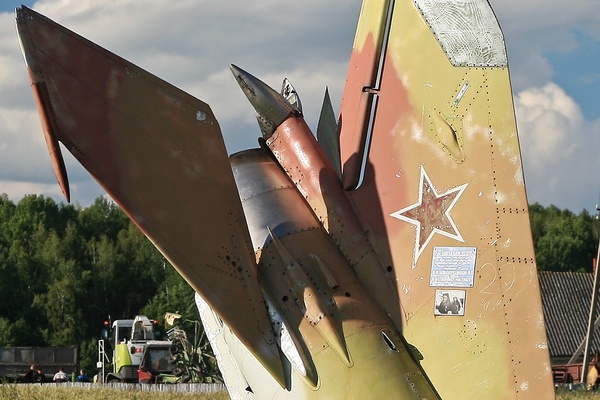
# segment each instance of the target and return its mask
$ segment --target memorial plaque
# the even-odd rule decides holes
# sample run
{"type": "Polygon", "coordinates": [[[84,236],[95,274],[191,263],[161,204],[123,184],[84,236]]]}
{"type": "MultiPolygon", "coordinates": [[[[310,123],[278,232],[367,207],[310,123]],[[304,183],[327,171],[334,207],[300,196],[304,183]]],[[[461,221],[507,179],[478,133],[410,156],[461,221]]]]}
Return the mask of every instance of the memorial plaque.
{"type": "Polygon", "coordinates": [[[475,264],[477,251],[476,247],[434,247],[433,252],[430,281],[430,286],[435,287],[473,287],[474,279],[475,264]]]}

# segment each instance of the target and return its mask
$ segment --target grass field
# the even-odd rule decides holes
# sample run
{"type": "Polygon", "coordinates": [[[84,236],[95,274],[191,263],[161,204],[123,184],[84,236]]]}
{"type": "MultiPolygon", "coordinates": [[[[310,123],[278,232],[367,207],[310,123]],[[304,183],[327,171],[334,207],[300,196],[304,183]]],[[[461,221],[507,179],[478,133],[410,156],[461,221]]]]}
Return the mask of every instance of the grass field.
{"type": "Polygon", "coordinates": [[[36,400],[144,400],[230,400],[226,391],[215,393],[185,393],[159,392],[103,388],[96,385],[89,385],[89,388],[73,387],[57,387],[53,385],[19,384],[0,384],[0,400],[15,400],[19,399],[36,400]]]}
{"type": "Polygon", "coordinates": [[[600,392],[586,391],[581,388],[576,390],[571,391],[564,389],[558,389],[556,393],[556,400],[585,400],[600,399],[600,392]]]}
{"type": "MultiPolygon", "coordinates": [[[[176,393],[104,388],[94,385],[89,385],[89,388],[73,387],[58,387],[51,385],[9,384],[0,384],[0,400],[18,400],[16,399],[38,400],[160,400],[230,400],[229,396],[225,391],[216,393],[176,393]]],[[[556,399],[559,400],[585,400],[600,399],[600,392],[588,392],[581,389],[572,391],[558,389],[556,399]]],[[[551,400],[549,399],[539,399],[542,400],[551,400]]]]}

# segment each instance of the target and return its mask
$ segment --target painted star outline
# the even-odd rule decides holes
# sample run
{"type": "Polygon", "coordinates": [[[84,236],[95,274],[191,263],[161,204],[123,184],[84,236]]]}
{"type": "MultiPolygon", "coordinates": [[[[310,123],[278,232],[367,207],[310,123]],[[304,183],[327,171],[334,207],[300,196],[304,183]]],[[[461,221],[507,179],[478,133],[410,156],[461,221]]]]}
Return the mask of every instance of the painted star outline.
{"type": "Polygon", "coordinates": [[[456,240],[460,242],[465,242],[450,214],[452,209],[466,188],[468,183],[462,185],[451,189],[443,193],[438,194],[428,175],[423,166],[420,166],[420,172],[419,195],[417,202],[407,207],[393,213],[390,216],[415,225],[416,229],[416,234],[414,251],[413,256],[413,270],[415,267],[418,259],[432,238],[436,233],[456,240]]]}

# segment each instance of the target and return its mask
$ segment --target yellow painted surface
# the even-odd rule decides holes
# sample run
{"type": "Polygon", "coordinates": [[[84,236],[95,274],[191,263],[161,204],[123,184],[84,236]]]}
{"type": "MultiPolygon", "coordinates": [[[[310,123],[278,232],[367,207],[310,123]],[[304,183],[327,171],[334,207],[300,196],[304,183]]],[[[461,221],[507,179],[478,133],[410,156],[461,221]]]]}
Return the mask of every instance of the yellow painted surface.
{"type": "Polygon", "coordinates": [[[453,67],[412,1],[396,1],[369,156],[372,172],[361,187],[350,195],[384,262],[393,265],[403,314],[403,336],[423,354],[422,366],[443,399],[530,399],[553,398],[554,394],[534,256],[508,70],[504,67],[453,67]],[[419,203],[423,170],[439,197],[465,187],[447,214],[456,227],[455,238],[435,231],[425,243],[414,245],[419,233],[415,225],[389,216],[419,203]],[[431,287],[430,282],[433,251],[436,246],[477,248],[473,287],[431,287]],[[434,316],[436,289],[465,291],[464,316],[434,316]],[[375,222],[367,208],[375,202],[381,207],[382,221],[375,222]]]}

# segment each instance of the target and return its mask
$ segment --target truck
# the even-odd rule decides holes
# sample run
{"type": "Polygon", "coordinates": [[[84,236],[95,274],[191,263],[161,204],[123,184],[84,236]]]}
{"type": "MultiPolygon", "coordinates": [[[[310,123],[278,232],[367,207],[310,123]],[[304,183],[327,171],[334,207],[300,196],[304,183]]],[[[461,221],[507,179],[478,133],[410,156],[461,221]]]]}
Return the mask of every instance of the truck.
{"type": "Polygon", "coordinates": [[[135,383],[139,382],[139,369],[144,353],[148,347],[170,347],[172,343],[168,340],[163,340],[163,330],[156,320],[151,320],[143,315],[139,315],[132,319],[119,319],[112,322],[106,321],[98,345],[98,359],[97,366],[100,371],[98,378],[99,382],[117,382],[135,383]]]}
{"type": "Polygon", "coordinates": [[[35,364],[38,368],[42,369],[46,379],[51,380],[54,374],[62,367],[66,373],[71,374],[77,371],[78,363],[78,350],[77,346],[70,346],[66,347],[0,347],[0,379],[7,381],[21,381],[29,369],[31,365],[35,364]]]}
{"type": "MultiPolygon", "coordinates": [[[[194,338],[190,342],[185,331],[176,326],[165,333],[156,320],[151,320],[141,314],[132,319],[120,319],[113,322],[106,321],[98,347],[99,351],[97,367],[101,371],[98,375],[98,382],[153,383],[222,383],[222,379],[205,336],[198,321],[184,321],[194,324],[194,338]]],[[[180,318],[178,314],[166,313],[175,319],[180,318]]]]}

